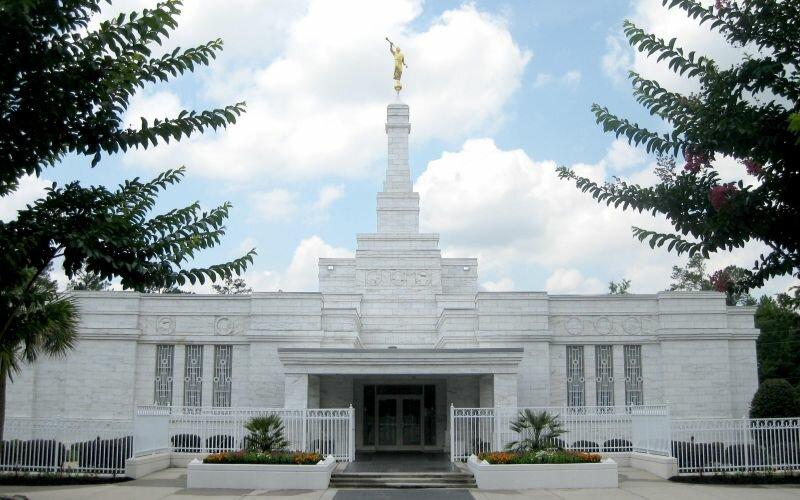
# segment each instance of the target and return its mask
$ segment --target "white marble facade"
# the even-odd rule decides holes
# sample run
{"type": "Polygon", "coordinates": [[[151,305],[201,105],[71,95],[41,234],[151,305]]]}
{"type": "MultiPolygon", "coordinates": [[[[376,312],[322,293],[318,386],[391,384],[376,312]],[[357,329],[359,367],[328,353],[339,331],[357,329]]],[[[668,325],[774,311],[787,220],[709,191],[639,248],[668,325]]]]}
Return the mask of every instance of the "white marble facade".
{"type": "Polygon", "coordinates": [[[136,404],[152,404],[155,398],[156,354],[159,347],[171,345],[171,404],[186,404],[188,396],[187,346],[203,346],[193,401],[210,406],[215,400],[216,346],[231,346],[229,404],[233,406],[272,407],[356,407],[359,447],[366,386],[433,386],[437,435],[431,447],[443,447],[448,406],[556,406],[568,404],[567,346],[582,346],[582,404],[626,404],[626,346],[638,346],[644,403],[668,403],[673,415],[731,417],[744,416],[757,385],[754,308],[726,306],[723,294],[708,292],[663,292],[652,295],[552,295],[542,292],[484,292],[477,286],[478,262],[473,258],[442,258],[436,234],[419,233],[419,195],[413,191],[408,162],[409,106],[393,103],[387,108],[388,166],[383,191],[377,194],[377,233],[358,234],[355,258],[319,259],[319,293],[276,292],[236,296],[202,295],[152,295],[129,292],[78,292],[81,311],[80,339],[74,351],[63,359],[42,359],[22,372],[8,388],[8,416],[130,417],[136,404]],[[598,381],[597,346],[611,346],[608,356],[612,374],[604,381],[598,381]],[[608,384],[599,402],[598,384],[608,384]]]}

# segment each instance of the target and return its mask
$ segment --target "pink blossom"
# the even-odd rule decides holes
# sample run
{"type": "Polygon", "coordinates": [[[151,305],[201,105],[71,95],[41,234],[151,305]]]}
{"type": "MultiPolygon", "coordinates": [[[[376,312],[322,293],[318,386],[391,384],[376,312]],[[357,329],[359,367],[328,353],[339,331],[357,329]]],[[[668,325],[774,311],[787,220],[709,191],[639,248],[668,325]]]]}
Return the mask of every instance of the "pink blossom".
{"type": "Polygon", "coordinates": [[[684,170],[688,171],[692,173],[696,173],[700,171],[703,166],[707,166],[708,162],[708,156],[704,154],[700,153],[695,153],[687,149],[684,154],[686,160],[686,164],[684,166],[684,170]]]}
{"type": "Polygon", "coordinates": [[[760,174],[763,168],[761,164],[752,159],[747,159],[742,162],[746,168],[747,173],[751,175],[755,176],[760,174]]]}
{"type": "Polygon", "coordinates": [[[733,183],[718,185],[712,187],[709,193],[709,200],[714,209],[718,211],[727,203],[730,198],[737,190],[737,189],[733,183]]]}
{"type": "Polygon", "coordinates": [[[715,272],[709,277],[712,286],[716,291],[721,292],[726,292],[728,288],[731,283],[731,279],[729,274],[723,269],[715,272]]]}
{"type": "Polygon", "coordinates": [[[715,8],[718,10],[729,6],[729,0],[716,0],[715,4],[715,8]]]}

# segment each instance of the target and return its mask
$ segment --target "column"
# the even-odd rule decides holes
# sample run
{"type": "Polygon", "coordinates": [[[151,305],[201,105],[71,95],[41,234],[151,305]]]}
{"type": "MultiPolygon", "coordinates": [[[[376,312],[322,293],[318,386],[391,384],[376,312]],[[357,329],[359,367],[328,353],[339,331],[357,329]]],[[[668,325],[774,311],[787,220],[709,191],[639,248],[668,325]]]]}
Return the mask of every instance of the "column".
{"type": "Polygon", "coordinates": [[[202,406],[213,406],[213,386],[215,355],[215,347],[212,345],[204,345],[202,352],[202,406]]]}
{"type": "Polygon", "coordinates": [[[516,407],[518,399],[517,390],[517,374],[493,374],[493,389],[494,407],[516,407]]]}
{"type": "Polygon", "coordinates": [[[614,388],[614,402],[615,406],[622,406],[626,404],[625,381],[624,345],[613,345],[613,366],[614,388]]]}
{"type": "Polygon", "coordinates": [[[185,345],[181,344],[177,344],[174,348],[173,369],[173,383],[172,406],[184,406],[184,392],[185,362],[185,345]]]}
{"type": "Polygon", "coordinates": [[[597,406],[597,387],[596,372],[595,345],[584,345],[585,395],[585,406],[597,406]]]}
{"type": "Polygon", "coordinates": [[[308,386],[307,407],[314,409],[321,407],[321,397],[320,380],[320,376],[314,375],[308,375],[308,386]]]}
{"type": "Polygon", "coordinates": [[[285,387],[284,404],[284,408],[307,408],[309,399],[309,374],[286,374],[284,383],[285,387]]]}

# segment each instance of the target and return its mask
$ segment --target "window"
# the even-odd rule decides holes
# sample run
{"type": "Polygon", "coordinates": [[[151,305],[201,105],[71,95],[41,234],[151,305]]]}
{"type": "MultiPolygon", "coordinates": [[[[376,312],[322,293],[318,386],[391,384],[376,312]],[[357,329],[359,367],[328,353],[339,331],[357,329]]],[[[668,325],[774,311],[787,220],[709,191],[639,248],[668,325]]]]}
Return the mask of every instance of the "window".
{"type": "Polygon", "coordinates": [[[624,352],[625,374],[625,401],[626,405],[644,405],[641,349],[641,345],[624,345],[624,352]]]}
{"type": "Polygon", "coordinates": [[[185,351],[184,390],[184,406],[202,406],[202,376],[203,354],[203,345],[187,345],[185,351]]]}
{"type": "Polygon", "coordinates": [[[597,406],[614,406],[614,388],[613,365],[613,345],[596,345],[595,349],[596,383],[597,406]]]}
{"type": "Polygon", "coordinates": [[[585,406],[585,388],[584,365],[584,346],[576,346],[571,345],[566,346],[567,380],[567,406],[585,406]]]}
{"type": "Polygon", "coordinates": [[[214,348],[214,367],[213,390],[213,407],[231,407],[231,391],[232,355],[233,345],[216,345],[214,348]]]}
{"type": "Polygon", "coordinates": [[[154,404],[167,406],[172,405],[173,375],[174,355],[174,345],[156,345],[156,360],[154,386],[154,404]]]}

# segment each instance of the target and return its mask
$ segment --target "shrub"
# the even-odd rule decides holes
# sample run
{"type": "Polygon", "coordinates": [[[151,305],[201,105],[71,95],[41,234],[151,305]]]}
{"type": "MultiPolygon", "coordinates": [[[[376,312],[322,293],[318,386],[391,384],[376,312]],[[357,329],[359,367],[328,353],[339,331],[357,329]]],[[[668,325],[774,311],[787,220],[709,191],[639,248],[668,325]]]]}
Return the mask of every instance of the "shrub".
{"type": "Polygon", "coordinates": [[[260,464],[283,465],[313,465],[322,460],[322,456],[317,453],[295,452],[283,452],[267,453],[247,451],[243,451],[217,453],[208,455],[203,461],[203,463],[218,464],[260,464]]]}
{"type": "Polygon", "coordinates": [[[572,443],[572,449],[587,452],[593,452],[595,453],[599,451],[599,446],[596,442],[585,440],[580,440],[572,443]]]}
{"type": "Polygon", "coordinates": [[[632,443],[628,440],[616,438],[607,440],[603,443],[603,450],[610,452],[627,452],[632,451],[632,443]]]}
{"type": "Polygon", "coordinates": [[[557,438],[566,432],[559,420],[558,415],[553,415],[546,411],[534,412],[528,409],[523,409],[511,423],[510,428],[513,432],[519,434],[519,440],[511,442],[505,446],[507,450],[519,452],[528,452],[546,448],[551,448],[557,438]]]}
{"type": "Polygon", "coordinates": [[[795,417],[800,416],[800,402],[798,399],[797,393],[791,385],[784,379],[770,379],[762,382],[752,399],[750,413],[750,418],[774,418],[795,417]]]}
{"type": "Polygon", "coordinates": [[[246,447],[247,451],[254,452],[268,453],[278,451],[285,450],[288,445],[288,441],[284,438],[284,428],[281,418],[277,415],[272,414],[264,416],[252,418],[245,426],[249,433],[246,439],[246,447]]]}
{"type": "Polygon", "coordinates": [[[126,459],[131,456],[133,447],[132,436],[127,436],[122,438],[108,439],[104,440],[99,438],[83,442],[75,443],[70,446],[70,455],[77,458],[78,463],[81,468],[95,469],[124,468],[126,459]]]}
{"type": "Polygon", "coordinates": [[[35,439],[25,441],[19,440],[3,441],[3,462],[8,465],[31,466],[41,466],[45,465],[50,466],[60,467],[67,456],[67,452],[64,445],[54,440],[35,439]]]}
{"type": "Polygon", "coordinates": [[[178,434],[171,437],[172,447],[175,452],[199,452],[201,448],[201,439],[198,435],[190,434],[178,434]]]}
{"type": "Polygon", "coordinates": [[[223,451],[230,450],[234,448],[234,438],[229,435],[215,435],[206,439],[206,447],[210,452],[215,453],[223,451]]]}

